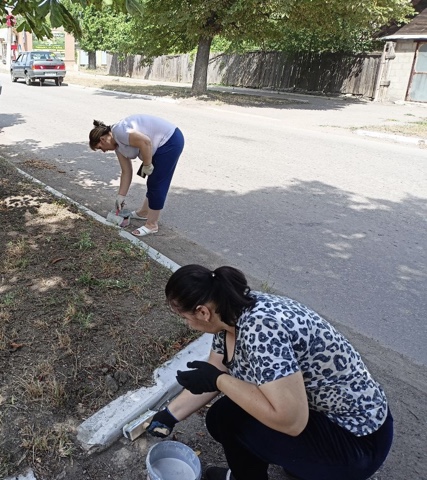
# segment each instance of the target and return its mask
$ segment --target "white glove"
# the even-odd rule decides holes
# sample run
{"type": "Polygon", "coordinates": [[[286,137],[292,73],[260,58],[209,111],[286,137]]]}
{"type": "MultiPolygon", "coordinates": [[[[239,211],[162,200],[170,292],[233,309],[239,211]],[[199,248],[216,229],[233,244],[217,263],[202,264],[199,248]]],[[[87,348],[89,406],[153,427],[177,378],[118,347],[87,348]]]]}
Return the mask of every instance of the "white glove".
{"type": "Polygon", "coordinates": [[[144,174],[148,176],[151,175],[154,169],[154,167],[152,163],[148,164],[150,165],[143,165],[142,169],[142,173],[144,176],[144,174]]]}
{"type": "Polygon", "coordinates": [[[116,198],[115,205],[116,211],[120,211],[124,208],[125,204],[125,200],[126,196],[118,194],[116,198]]]}

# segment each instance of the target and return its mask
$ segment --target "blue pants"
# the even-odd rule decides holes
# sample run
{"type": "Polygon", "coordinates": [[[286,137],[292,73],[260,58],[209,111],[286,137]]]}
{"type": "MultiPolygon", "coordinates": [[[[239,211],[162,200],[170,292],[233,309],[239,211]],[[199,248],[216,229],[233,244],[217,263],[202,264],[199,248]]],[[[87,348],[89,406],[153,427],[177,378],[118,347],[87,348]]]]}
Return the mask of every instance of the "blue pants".
{"type": "Polygon", "coordinates": [[[248,414],[227,397],[222,397],[211,406],[206,417],[206,425],[213,438],[222,444],[228,464],[236,480],[267,480],[268,464],[281,465],[286,472],[302,480],[366,480],[382,465],[391,447],[393,435],[393,421],[390,411],[385,422],[379,430],[368,436],[358,437],[330,421],[324,414],[310,410],[308,424],[300,435],[293,437],[274,430],[264,425],[248,414]]]}
{"type": "Polygon", "coordinates": [[[148,176],[146,197],[148,198],[148,205],[151,210],[162,210],[164,206],[167,195],[174,172],[179,158],[184,147],[184,138],[180,129],[176,128],[171,138],[165,144],[158,148],[152,159],[154,169],[152,174],[148,176]]]}

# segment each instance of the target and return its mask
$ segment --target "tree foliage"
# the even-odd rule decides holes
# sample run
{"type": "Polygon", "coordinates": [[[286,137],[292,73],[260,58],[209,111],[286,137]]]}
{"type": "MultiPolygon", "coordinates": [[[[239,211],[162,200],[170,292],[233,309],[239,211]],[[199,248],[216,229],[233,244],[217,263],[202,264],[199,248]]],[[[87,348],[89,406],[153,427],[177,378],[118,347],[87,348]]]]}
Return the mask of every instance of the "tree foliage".
{"type": "Polygon", "coordinates": [[[372,49],[374,36],[382,27],[393,22],[404,24],[415,13],[410,1],[406,0],[354,0],[347,2],[316,0],[306,0],[297,3],[292,10],[284,25],[282,39],[269,45],[273,48],[286,51],[335,52],[350,52],[355,53],[372,49]]]}
{"type": "Polygon", "coordinates": [[[392,21],[402,22],[413,13],[413,9],[409,0],[354,0],[347,2],[339,0],[144,0],[143,17],[148,20],[144,33],[143,52],[147,57],[170,53],[187,52],[197,48],[196,61],[193,84],[193,92],[199,94],[205,91],[202,86],[207,73],[210,46],[214,38],[221,37],[222,41],[227,42],[229,50],[241,49],[248,45],[256,44],[259,48],[270,49],[314,51],[359,51],[367,48],[374,32],[384,25],[392,21]]]}
{"type": "Polygon", "coordinates": [[[82,33],[79,39],[79,45],[82,50],[89,52],[100,50],[118,54],[123,58],[130,54],[135,54],[140,53],[141,49],[140,42],[140,26],[142,19],[141,15],[133,15],[119,11],[109,5],[104,5],[101,11],[93,5],[84,7],[68,0],[63,0],[78,22],[82,33]]]}
{"type": "MultiPolygon", "coordinates": [[[[66,31],[79,38],[82,33],[78,22],[64,1],[58,0],[4,0],[0,7],[0,20],[3,23],[10,10],[18,21],[16,27],[19,32],[23,30],[34,33],[39,38],[45,37],[52,38],[52,28],[63,26],[66,31]]],[[[86,7],[92,7],[99,11],[106,7],[122,12],[128,12],[133,15],[141,15],[142,11],[142,0],[70,0],[69,3],[86,7]]]]}
{"type": "Polygon", "coordinates": [[[148,20],[144,54],[154,56],[166,53],[185,52],[196,48],[201,37],[208,38],[221,37],[230,50],[242,49],[246,45],[256,45],[260,48],[278,48],[283,50],[340,51],[355,51],[369,48],[369,40],[380,27],[394,21],[403,23],[414,11],[409,0],[353,0],[347,3],[340,0],[155,0],[144,0],[144,15],[148,20]]]}

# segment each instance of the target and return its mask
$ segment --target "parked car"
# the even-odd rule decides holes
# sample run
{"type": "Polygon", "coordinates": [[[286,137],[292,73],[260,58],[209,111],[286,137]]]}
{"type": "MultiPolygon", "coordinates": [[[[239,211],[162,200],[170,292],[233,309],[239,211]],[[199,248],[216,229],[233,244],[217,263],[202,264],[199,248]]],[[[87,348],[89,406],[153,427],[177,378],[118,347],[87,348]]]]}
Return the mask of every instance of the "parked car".
{"type": "Polygon", "coordinates": [[[59,87],[62,83],[66,73],[66,69],[64,61],[50,51],[30,51],[28,52],[22,52],[15,61],[12,62],[10,72],[12,81],[15,82],[19,79],[24,79],[27,85],[30,85],[34,82],[38,81],[41,87],[46,79],[54,80],[59,87]]]}

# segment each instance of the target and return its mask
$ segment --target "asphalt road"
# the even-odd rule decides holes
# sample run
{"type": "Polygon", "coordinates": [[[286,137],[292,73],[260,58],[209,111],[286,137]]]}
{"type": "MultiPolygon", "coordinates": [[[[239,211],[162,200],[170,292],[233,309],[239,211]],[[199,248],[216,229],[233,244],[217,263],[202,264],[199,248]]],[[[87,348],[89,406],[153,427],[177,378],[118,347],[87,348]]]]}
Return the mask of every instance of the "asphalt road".
{"type": "MultiPolygon", "coordinates": [[[[265,287],[284,293],[309,305],[332,321],[341,324],[422,365],[427,363],[425,312],[427,308],[426,210],[427,150],[418,147],[358,137],[348,129],[395,120],[415,120],[427,116],[426,107],[411,105],[391,106],[313,98],[286,108],[252,108],[204,104],[190,101],[177,103],[152,100],[68,86],[27,87],[24,83],[12,84],[6,75],[0,74],[3,91],[0,100],[0,151],[18,164],[23,160],[43,160],[55,166],[55,170],[41,169],[36,177],[98,213],[105,214],[113,206],[120,170],[113,154],[94,153],[88,148],[87,139],[94,118],[110,123],[133,113],[146,113],[161,116],[177,124],[186,136],[186,147],[175,176],[162,221],[161,234],[147,239],[148,243],[179,264],[198,262],[215,266],[226,263],[239,267],[265,287]]],[[[128,206],[133,207],[142,199],[144,188],[139,178],[130,191],[128,206]]]]}

